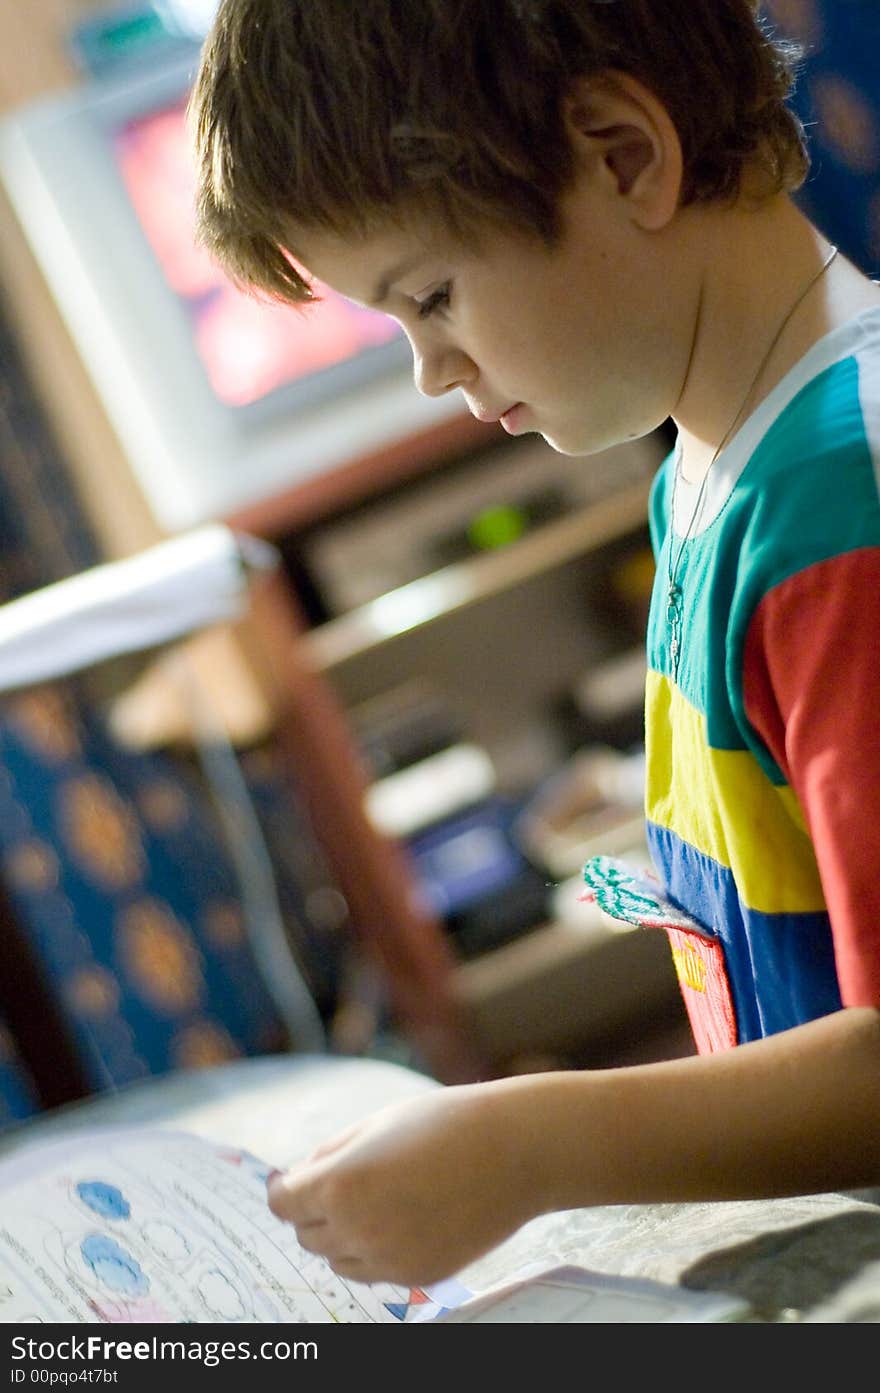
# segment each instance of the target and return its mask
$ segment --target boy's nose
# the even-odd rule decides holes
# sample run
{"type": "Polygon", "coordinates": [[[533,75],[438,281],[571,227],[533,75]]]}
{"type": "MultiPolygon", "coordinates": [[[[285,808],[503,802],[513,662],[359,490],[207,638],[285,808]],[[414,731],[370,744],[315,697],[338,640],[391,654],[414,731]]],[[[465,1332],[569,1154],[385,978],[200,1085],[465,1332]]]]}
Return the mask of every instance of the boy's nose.
{"type": "Polygon", "coordinates": [[[449,349],[421,352],[414,347],[414,378],[417,389],[423,394],[430,397],[440,396],[452,390],[473,382],[477,374],[476,366],[461,350],[449,349]]]}

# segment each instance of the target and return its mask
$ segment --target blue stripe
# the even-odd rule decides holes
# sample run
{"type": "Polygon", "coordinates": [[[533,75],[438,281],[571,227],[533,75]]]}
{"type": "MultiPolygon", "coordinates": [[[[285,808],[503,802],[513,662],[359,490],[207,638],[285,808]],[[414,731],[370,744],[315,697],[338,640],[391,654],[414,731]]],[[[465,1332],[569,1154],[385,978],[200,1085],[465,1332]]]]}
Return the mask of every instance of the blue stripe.
{"type": "Polygon", "coordinates": [[[741,903],[731,871],[697,850],[668,829],[647,822],[648,846],[671,898],[723,945],[730,989],[736,1013],[739,1044],[781,1031],[841,1008],[828,912],[768,914],[752,910],[741,903]]]}

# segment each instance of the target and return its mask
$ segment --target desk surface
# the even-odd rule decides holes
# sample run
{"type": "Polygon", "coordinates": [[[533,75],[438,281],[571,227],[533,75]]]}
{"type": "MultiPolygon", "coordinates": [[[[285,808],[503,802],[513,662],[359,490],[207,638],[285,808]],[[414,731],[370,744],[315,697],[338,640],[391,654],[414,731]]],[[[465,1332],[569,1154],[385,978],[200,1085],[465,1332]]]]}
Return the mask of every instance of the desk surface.
{"type": "MultiPolygon", "coordinates": [[[[459,1275],[466,1285],[477,1289],[503,1280],[525,1265],[574,1263],[613,1274],[642,1277],[740,1293],[769,1321],[799,1319],[811,1322],[880,1322],[880,1208],[867,1197],[826,1194],[773,1201],[600,1207],[541,1216],[459,1275]]],[[[0,1157],[26,1144],[56,1138],[68,1128],[131,1124],[180,1128],[220,1141],[232,1141],[280,1167],[308,1154],[319,1141],[384,1105],[441,1085],[408,1069],[383,1061],[298,1056],[242,1061],[213,1070],[182,1074],[129,1087],[117,1094],[64,1108],[0,1136],[0,1157]]]]}

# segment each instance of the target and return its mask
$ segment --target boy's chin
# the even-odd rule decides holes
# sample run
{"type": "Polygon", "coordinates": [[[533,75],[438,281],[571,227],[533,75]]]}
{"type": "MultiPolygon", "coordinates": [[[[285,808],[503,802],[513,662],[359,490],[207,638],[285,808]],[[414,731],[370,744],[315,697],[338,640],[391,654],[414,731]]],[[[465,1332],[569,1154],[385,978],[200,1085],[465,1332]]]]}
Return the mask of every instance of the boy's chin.
{"type": "Polygon", "coordinates": [[[575,457],[596,455],[650,435],[654,427],[646,426],[640,430],[634,430],[630,427],[600,432],[575,427],[569,430],[560,429],[554,430],[542,429],[535,425],[534,429],[540,433],[547,444],[555,451],[563,455],[575,457]]]}
{"type": "Polygon", "coordinates": [[[598,441],[592,438],[579,434],[575,437],[560,432],[552,433],[545,431],[539,431],[545,441],[556,452],[566,456],[575,457],[582,457],[595,455],[624,442],[616,439],[598,441]]]}

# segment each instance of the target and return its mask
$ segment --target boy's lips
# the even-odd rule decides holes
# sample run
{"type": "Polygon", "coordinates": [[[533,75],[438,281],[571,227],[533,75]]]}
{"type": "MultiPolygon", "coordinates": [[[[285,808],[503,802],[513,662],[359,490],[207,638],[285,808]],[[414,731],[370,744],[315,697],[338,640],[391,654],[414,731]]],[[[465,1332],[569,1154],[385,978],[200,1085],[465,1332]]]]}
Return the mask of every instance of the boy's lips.
{"type": "Polygon", "coordinates": [[[519,402],[506,410],[499,418],[500,425],[510,434],[517,434],[525,429],[525,415],[527,408],[524,403],[519,402]]]}
{"type": "Polygon", "coordinates": [[[471,407],[472,414],[481,422],[489,424],[500,423],[506,430],[516,414],[523,408],[524,403],[515,403],[501,411],[483,411],[471,407]]]}

